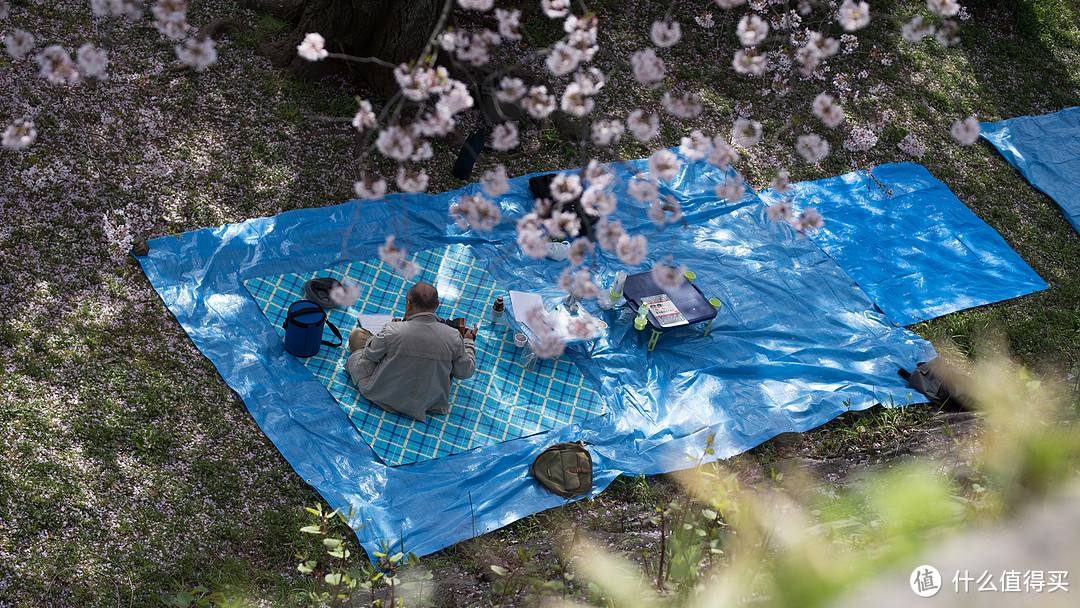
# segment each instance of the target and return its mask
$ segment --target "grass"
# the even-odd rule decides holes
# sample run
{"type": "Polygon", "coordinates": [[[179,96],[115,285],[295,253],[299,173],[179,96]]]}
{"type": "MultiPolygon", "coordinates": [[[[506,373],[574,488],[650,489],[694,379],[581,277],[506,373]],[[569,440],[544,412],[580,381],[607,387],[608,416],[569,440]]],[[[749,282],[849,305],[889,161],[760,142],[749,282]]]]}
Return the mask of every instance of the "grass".
{"type": "MultiPolygon", "coordinates": [[[[242,404],[190,342],[131,260],[104,236],[103,216],[117,217],[137,236],[158,236],[351,199],[351,128],[316,116],[349,117],[358,89],[334,78],[322,83],[299,82],[257,56],[255,40],[243,34],[220,42],[218,64],[203,74],[170,70],[173,50],[145,23],[121,25],[110,62],[111,80],[96,87],[56,88],[43,84],[32,61],[0,58],[0,78],[15,92],[0,103],[0,124],[33,110],[39,142],[21,154],[0,152],[0,298],[6,303],[0,332],[0,606],[71,606],[158,605],[158,596],[204,585],[216,593],[274,606],[299,604],[311,583],[297,572],[295,555],[315,548],[297,529],[309,522],[302,508],[320,499],[265,438],[242,404]]],[[[871,29],[853,53],[840,56],[826,81],[792,81],[789,95],[775,96],[766,80],[738,76],[725,69],[736,46],[728,36],[739,16],[713,9],[715,29],[689,31],[701,3],[673,3],[671,11],[687,33],[682,45],[660,53],[678,74],[680,90],[701,90],[709,111],[697,120],[665,124],[662,144],[670,147],[693,128],[722,133],[748,103],[773,132],[798,119],[786,134],[747,155],[744,170],[751,185],[765,187],[778,166],[791,166],[793,181],[826,177],[866,164],[910,160],[894,147],[907,132],[921,137],[930,152],[920,161],[1009,242],[1053,288],[1035,294],[921,323],[912,329],[961,361],[978,353],[988,334],[1002,337],[995,349],[1017,358],[1047,383],[1075,386],[1080,349],[1080,238],[1049,198],[1035,190],[986,143],[961,149],[946,134],[950,121],[975,112],[982,121],[1053,111],[1080,103],[1080,9],[1075,1],[1017,2],[980,4],[957,49],[897,42],[895,30],[871,29]],[[853,124],[873,124],[884,110],[892,113],[878,145],[861,159],[845,152],[840,133],[828,133],[835,154],[819,166],[806,166],[789,149],[798,129],[819,129],[805,107],[839,72],[855,77],[865,68],[867,85],[882,84],[884,92],[844,103],[853,124]]],[[[583,596],[594,593],[585,582],[571,580],[551,537],[573,539],[577,530],[605,534],[643,564],[657,558],[654,510],[683,492],[668,478],[621,478],[599,497],[530,517],[424,560],[433,569],[489,579],[490,556],[508,561],[523,545],[547,566],[520,585],[523,594],[557,578],[583,596]]],[[[941,417],[922,407],[853,412],[802,436],[781,436],[736,459],[747,476],[775,486],[783,460],[797,456],[820,459],[887,454],[941,417]]],[[[658,92],[642,90],[622,74],[630,53],[642,47],[646,26],[668,7],[604,3],[601,18],[611,55],[599,60],[611,77],[598,104],[623,117],[634,107],[658,108],[658,92]]],[[[85,1],[15,4],[20,26],[69,47],[104,38],[105,26],[86,17],[85,1]]],[[[536,153],[501,156],[484,152],[474,176],[505,160],[510,175],[577,166],[577,150],[549,126],[538,125],[536,153]]],[[[222,0],[193,3],[192,18],[239,17],[265,36],[283,32],[288,25],[222,0]]],[[[433,192],[458,187],[448,169],[457,144],[444,142],[428,165],[433,192]]],[[[626,137],[611,155],[644,156],[648,149],[626,137]]],[[[559,36],[558,28],[539,20],[526,26],[538,39],[559,36]]],[[[881,3],[883,12],[910,15],[922,2],[881,3]]],[[[471,588],[476,604],[493,602],[490,579],[471,588]]]]}

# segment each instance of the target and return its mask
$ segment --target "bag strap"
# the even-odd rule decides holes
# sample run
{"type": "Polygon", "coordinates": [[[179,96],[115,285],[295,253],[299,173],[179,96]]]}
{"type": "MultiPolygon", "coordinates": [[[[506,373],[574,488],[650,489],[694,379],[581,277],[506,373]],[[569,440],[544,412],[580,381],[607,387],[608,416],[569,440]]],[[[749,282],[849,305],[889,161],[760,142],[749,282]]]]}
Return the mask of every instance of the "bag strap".
{"type": "Polygon", "coordinates": [[[310,302],[314,307],[298,310],[294,310],[287,313],[287,317],[283,323],[283,327],[287,327],[290,322],[302,328],[310,327],[328,320],[325,310],[316,303],[306,300],[300,302],[310,302]],[[321,315],[321,319],[310,323],[302,321],[296,318],[300,315],[310,314],[318,311],[321,315]]]}
{"type": "Polygon", "coordinates": [[[331,322],[327,318],[326,325],[330,328],[337,339],[337,343],[332,343],[323,339],[322,345],[333,347],[340,347],[343,343],[342,335],[336,326],[331,322]]]}

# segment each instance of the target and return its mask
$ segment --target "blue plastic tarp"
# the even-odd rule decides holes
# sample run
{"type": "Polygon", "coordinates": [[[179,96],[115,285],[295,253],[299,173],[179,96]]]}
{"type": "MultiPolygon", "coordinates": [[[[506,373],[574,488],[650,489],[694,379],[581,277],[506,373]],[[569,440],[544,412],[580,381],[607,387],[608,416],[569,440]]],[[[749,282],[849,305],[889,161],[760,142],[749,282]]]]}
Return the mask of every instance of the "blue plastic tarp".
{"type": "MultiPolygon", "coordinates": [[[[637,271],[668,255],[696,272],[701,291],[723,302],[707,338],[698,325],[665,333],[652,353],[645,350],[646,336],[633,330],[628,309],[602,313],[611,327],[590,360],[575,348],[567,354],[604,398],[607,414],[575,425],[414,464],[395,467],[383,465],[327,391],[297,359],[285,353],[281,339],[242,284],[248,278],[326,268],[343,261],[374,258],[388,230],[415,252],[458,242],[469,246],[474,258],[490,261],[489,270],[502,289],[532,291],[553,285],[563,265],[524,258],[516,246],[513,221],[531,206],[526,176],[511,180],[511,190],[497,201],[507,221],[490,234],[459,230],[446,213],[459,194],[477,192],[479,185],[437,195],[413,195],[299,211],[152,240],[150,254],[139,259],[148,278],[191,338],[243,400],[256,421],[302,478],[315,487],[333,508],[354,510],[351,522],[369,555],[385,539],[407,551],[425,554],[564,502],[528,478],[528,466],[541,450],[556,441],[590,441],[596,469],[594,494],[620,474],[659,473],[691,467],[703,457],[707,436],[715,433],[714,458],[730,458],[782,432],[809,430],[849,410],[921,400],[895,372],[934,357],[931,345],[887,319],[853,280],[811,241],[766,218],[765,207],[753,193],[734,205],[717,199],[712,189],[724,174],[705,163],[687,164],[662,194],[674,194],[683,205],[686,227],[670,226],[659,233],[647,218],[645,207],[616,189],[622,204],[616,216],[630,232],[648,235],[652,253],[642,266],[629,268],[603,253],[595,265],[602,284],[609,284],[616,270],[637,271]]],[[[614,168],[622,185],[646,164],[636,160],[614,168]]]]}
{"type": "Polygon", "coordinates": [[[1066,218],[1076,230],[1080,231],[1080,137],[1080,107],[1072,107],[1047,115],[1018,117],[994,123],[981,123],[981,136],[995,146],[1011,165],[1021,172],[1033,186],[1050,196],[1060,207],[1066,218]]]}
{"type": "MultiPolygon", "coordinates": [[[[794,208],[816,207],[826,219],[823,228],[810,232],[809,237],[835,260],[895,324],[908,325],[964,309],[1014,298],[1048,288],[1048,284],[1033,271],[996,231],[976,216],[948,188],[919,164],[884,164],[873,168],[873,180],[867,171],[858,171],[835,177],[793,184],[792,201],[794,208]]],[[[769,190],[760,194],[766,203],[775,203],[779,197],[769,190]]]]}

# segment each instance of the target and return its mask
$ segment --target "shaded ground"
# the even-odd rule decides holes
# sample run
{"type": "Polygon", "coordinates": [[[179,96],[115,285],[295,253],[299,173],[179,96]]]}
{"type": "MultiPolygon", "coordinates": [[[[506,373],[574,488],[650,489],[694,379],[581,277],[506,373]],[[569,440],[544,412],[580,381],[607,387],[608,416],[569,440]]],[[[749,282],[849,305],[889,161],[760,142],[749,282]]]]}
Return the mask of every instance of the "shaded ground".
{"type": "MultiPolygon", "coordinates": [[[[620,478],[597,498],[542,512],[506,528],[451,547],[423,560],[434,577],[424,585],[428,603],[443,608],[479,606],[533,606],[538,595],[556,593],[543,584],[556,580],[587,595],[585,585],[566,578],[564,554],[585,535],[606,548],[628,556],[646,571],[654,567],[661,548],[660,526],[651,520],[657,507],[685,495],[674,475],[635,479],[620,478]],[[506,569],[510,574],[500,577],[491,567],[506,569]]],[[[743,485],[766,488],[783,486],[786,478],[812,481],[802,492],[825,493],[837,491],[877,472],[918,457],[934,463],[942,474],[953,478],[961,487],[968,484],[979,437],[983,434],[978,413],[926,412],[930,419],[897,435],[894,443],[837,457],[820,457],[814,435],[827,431],[818,430],[805,435],[787,434],[728,461],[727,465],[743,485]]],[[[367,605],[372,597],[366,592],[355,597],[355,605],[367,605]]],[[[390,597],[384,588],[374,596],[385,600],[390,597]]]]}

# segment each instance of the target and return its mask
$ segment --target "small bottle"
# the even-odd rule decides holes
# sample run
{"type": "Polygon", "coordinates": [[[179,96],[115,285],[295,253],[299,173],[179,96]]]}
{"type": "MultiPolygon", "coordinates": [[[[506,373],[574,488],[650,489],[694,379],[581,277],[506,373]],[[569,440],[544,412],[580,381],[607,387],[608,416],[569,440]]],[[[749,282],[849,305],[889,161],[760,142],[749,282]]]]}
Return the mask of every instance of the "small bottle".
{"type": "Polygon", "coordinates": [[[640,330],[644,329],[647,323],[648,306],[646,304],[642,304],[638,309],[637,316],[634,321],[634,325],[635,329],[640,330]]]}
{"type": "Polygon", "coordinates": [[[501,323],[505,314],[504,301],[502,296],[498,296],[492,307],[491,314],[491,322],[492,326],[501,323]]]}

